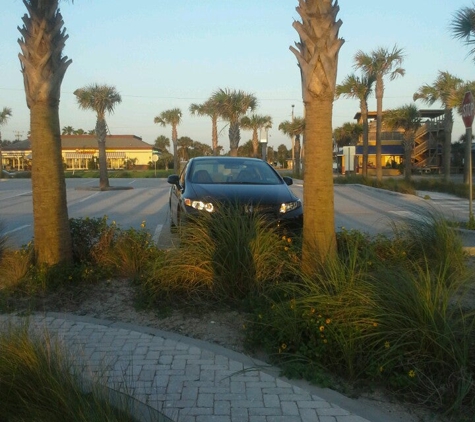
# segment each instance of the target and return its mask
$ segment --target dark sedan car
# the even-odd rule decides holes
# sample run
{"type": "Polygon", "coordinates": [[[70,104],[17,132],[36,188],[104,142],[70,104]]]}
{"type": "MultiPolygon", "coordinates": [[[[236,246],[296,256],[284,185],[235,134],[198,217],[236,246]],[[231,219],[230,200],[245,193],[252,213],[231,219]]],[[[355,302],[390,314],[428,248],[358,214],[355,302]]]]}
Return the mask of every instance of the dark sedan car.
{"type": "Polygon", "coordinates": [[[214,213],[216,209],[224,204],[235,204],[242,206],[243,212],[250,213],[254,212],[263,214],[273,220],[277,226],[287,228],[292,231],[301,230],[303,223],[303,209],[301,200],[292,193],[288,186],[292,184],[292,179],[288,177],[282,177],[268,164],[261,159],[242,157],[214,157],[197,157],[190,160],[186,165],[180,175],[172,175],[168,177],[168,181],[171,185],[169,202],[172,227],[180,225],[187,216],[202,213],[214,213]]]}

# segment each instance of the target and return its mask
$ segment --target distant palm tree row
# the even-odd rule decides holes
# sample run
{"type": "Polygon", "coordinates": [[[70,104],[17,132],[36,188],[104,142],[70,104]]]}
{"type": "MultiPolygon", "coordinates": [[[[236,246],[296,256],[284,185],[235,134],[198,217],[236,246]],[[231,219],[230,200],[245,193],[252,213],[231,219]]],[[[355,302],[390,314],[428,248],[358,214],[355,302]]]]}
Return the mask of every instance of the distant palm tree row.
{"type": "MultiPolygon", "coordinates": [[[[335,129],[334,134],[343,143],[348,143],[349,139],[356,140],[362,133],[363,143],[363,159],[362,172],[366,177],[368,162],[368,98],[373,92],[374,83],[377,103],[376,138],[376,175],[379,181],[382,177],[381,154],[381,132],[383,119],[388,128],[402,130],[404,138],[405,163],[410,163],[414,141],[415,132],[421,124],[421,119],[415,104],[407,104],[393,110],[389,110],[383,115],[382,101],[384,93],[384,79],[387,75],[391,81],[400,76],[404,76],[405,70],[401,67],[404,57],[403,50],[394,45],[392,50],[380,47],[367,54],[359,50],[354,57],[354,67],[362,71],[362,76],[350,74],[336,87],[335,94],[336,99],[342,96],[359,100],[362,125],[348,123],[339,128],[335,129]]],[[[420,100],[429,105],[440,103],[444,110],[444,138],[442,158],[443,175],[446,180],[450,180],[451,149],[453,122],[453,110],[456,109],[461,115],[461,107],[464,95],[468,91],[475,91],[475,81],[465,81],[447,71],[439,71],[436,78],[432,83],[422,85],[413,96],[413,101],[420,100]]],[[[467,45],[471,46],[475,45],[475,7],[465,7],[457,11],[452,22],[451,29],[454,37],[464,40],[467,45]]],[[[405,177],[410,179],[410,166],[405,167],[405,177]]],[[[464,179],[467,180],[468,166],[464,166],[464,179]]],[[[470,143],[466,143],[466,157],[469,153],[470,143]]],[[[475,57],[475,47],[469,53],[475,57]]]]}

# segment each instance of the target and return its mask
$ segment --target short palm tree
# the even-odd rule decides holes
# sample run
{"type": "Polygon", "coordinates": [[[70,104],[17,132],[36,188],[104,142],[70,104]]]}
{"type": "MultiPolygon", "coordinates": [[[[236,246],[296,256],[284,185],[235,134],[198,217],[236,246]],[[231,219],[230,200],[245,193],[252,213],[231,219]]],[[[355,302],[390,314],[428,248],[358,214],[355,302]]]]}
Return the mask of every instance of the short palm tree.
{"type": "Polygon", "coordinates": [[[302,266],[305,272],[312,273],[318,265],[328,258],[333,259],[337,253],[334,217],[333,170],[332,113],[335,92],[339,50],[345,41],[338,36],[342,21],[337,19],[339,8],[337,1],[329,0],[300,0],[296,9],[302,20],[293,22],[293,26],[299,35],[300,41],[295,43],[296,47],[289,47],[297,59],[301,74],[303,101],[305,105],[305,129],[304,133],[306,145],[305,151],[304,196],[304,216],[302,266]]]}
{"type": "Polygon", "coordinates": [[[210,116],[212,123],[212,143],[213,155],[219,155],[218,144],[218,134],[217,123],[219,115],[218,111],[216,106],[211,99],[202,104],[198,104],[194,103],[190,105],[189,110],[192,115],[203,116],[210,116]]]}
{"type": "Polygon", "coordinates": [[[63,28],[64,22],[58,6],[58,0],[41,1],[35,0],[23,0],[28,13],[22,17],[23,25],[19,30],[22,37],[18,40],[21,50],[19,56],[24,82],[26,100],[30,113],[30,135],[32,154],[32,194],[34,226],[34,242],[35,256],[39,264],[54,264],[72,262],[72,246],[67,204],[66,188],[61,150],[61,134],[59,116],[59,108],[61,84],[67,69],[72,61],[62,53],[68,36],[63,28]]]}
{"type": "Polygon", "coordinates": [[[172,125],[172,140],[173,146],[174,164],[174,168],[175,172],[179,172],[179,162],[177,142],[178,137],[177,130],[177,126],[181,123],[182,115],[182,111],[178,108],[168,110],[164,111],[154,118],[154,123],[159,124],[164,127],[168,125],[172,125]]]}
{"type": "MultiPolygon", "coordinates": [[[[1,113],[0,114],[0,127],[5,124],[7,123],[8,119],[12,116],[12,112],[11,108],[4,107],[1,113]]],[[[1,131],[0,133],[0,178],[2,178],[3,171],[2,154],[2,146],[1,141],[2,143],[1,135],[1,131]]]]}
{"type": "Polygon", "coordinates": [[[415,135],[417,131],[421,126],[421,119],[419,111],[414,104],[408,104],[395,109],[388,110],[384,113],[383,118],[384,125],[391,130],[402,130],[403,134],[403,141],[405,161],[404,170],[404,179],[410,183],[412,170],[412,154],[414,145],[415,135]]]}
{"type": "Polygon", "coordinates": [[[75,131],[75,129],[71,126],[66,126],[62,128],[62,135],[73,135],[75,131]]]}
{"type": "Polygon", "coordinates": [[[121,102],[121,97],[115,87],[106,85],[92,84],[91,85],[78,89],[74,91],[79,107],[86,110],[92,110],[96,112],[96,121],[95,132],[98,143],[99,161],[99,171],[100,181],[99,186],[101,190],[110,188],[107,170],[106,142],[107,128],[105,117],[106,112],[111,113],[114,111],[116,105],[121,102]]]}
{"type": "Polygon", "coordinates": [[[264,129],[270,129],[272,126],[272,117],[268,115],[263,115],[253,114],[250,116],[246,116],[242,117],[240,121],[240,125],[243,129],[252,131],[252,136],[253,156],[258,158],[259,154],[259,146],[258,131],[263,128],[264,129]]]}
{"type": "Polygon", "coordinates": [[[355,67],[362,70],[367,77],[374,76],[376,81],[375,90],[377,105],[376,136],[376,175],[378,181],[382,180],[382,145],[381,141],[382,125],[384,85],[384,77],[389,76],[390,81],[405,74],[405,70],[400,67],[404,58],[403,50],[395,46],[391,51],[386,48],[380,47],[368,54],[358,50],[355,56],[355,67]]]}
{"type": "Polygon", "coordinates": [[[444,108],[444,133],[445,135],[443,151],[443,163],[444,179],[449,182],[450,175],[452,132],[454,122],[453,117],[453,100],[456,93],[460,88],[464,81],[446,71],[445,72],[439,71],[437,78],[431,85],[427,84],[421,86],[413,96],[414,101],[419,99],[432,106],[435,102],[440,101],[444,108]]]}
{"type": "Polygon", "coordinates": [[[333,134],[334,139],[339,148],[344,146],[351,145],[355,146],[358,142],[359,137],[363,134],[363,126],[358,123],[346,122],[341,126],[334,129],[333,134]]]}
{"type": "Polygon", "coordinates": [[[230,156],[237,156],[240,139],[240,119],[249,111],[254,111],[257,106],[257,100],[255,96],[240,90],[223,89],[219,89],[213,93],[210,99],[217,109],[219,116],[229,123],[230,156]]]}
{"type": "Polygon", "coordinates": [[[364,75],[360,77],[354,74],[351,74],[346,77],[341,84],[337,85],[336,90],[336,98],[343,97],[357,99],[360,101],[360,108],[362,124],[363,146],[362,175],[366,177],[367,176],[368,156],[368,148],[369,144],[368,137],[368,98],[372,93],[373,85],[375,81],[375,75],[364,75]]]}
{"type": "Polygon", "coordinates": [[[467,6],[461,8],[457,10],[453,17],[451,24],[451,30],[454,37],[455,38],[463,40],[467,46],[471,48],[469,54],[472,55],[475,61],[475,4],[471,7],[467,6]]]}
{"type": "Polygon", "coordinates": [[[305,129],[305,119],[297,117],[290,121],[285,121],[280,123],[278,129],[283,133],[288,136],[292,139],[294,139],[293,152],[293,156],[295,161],[293,164],[294,166],[293,171],[298,179],[302,176],[300,175],[301,161],[301,147],[300,138],[303,134],[305,129]]]}

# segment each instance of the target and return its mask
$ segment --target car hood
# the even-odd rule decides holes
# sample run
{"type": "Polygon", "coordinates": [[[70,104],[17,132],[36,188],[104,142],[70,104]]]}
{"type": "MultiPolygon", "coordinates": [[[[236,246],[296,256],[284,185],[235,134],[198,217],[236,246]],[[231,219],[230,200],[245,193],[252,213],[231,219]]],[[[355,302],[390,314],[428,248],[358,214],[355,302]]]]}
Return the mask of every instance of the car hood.
{"type": "Polygon", "coordinates": [[[260,185],[238,184],[191,184],[190,191],[187,196],[194,197],[191,199],[204,199],[209,198],[210,202],[231,201],[235,201],[244,203],[263,204],[280,204],[295,201],[298,199],[288,188],[286,184],[276,185],[260,185]]]}

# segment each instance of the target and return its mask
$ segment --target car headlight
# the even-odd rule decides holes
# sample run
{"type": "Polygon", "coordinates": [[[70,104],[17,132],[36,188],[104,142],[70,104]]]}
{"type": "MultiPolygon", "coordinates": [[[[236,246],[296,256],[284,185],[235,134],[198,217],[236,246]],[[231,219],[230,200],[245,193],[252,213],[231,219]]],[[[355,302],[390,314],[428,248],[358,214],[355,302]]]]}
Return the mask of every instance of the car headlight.
{"type": "Polygon", "coordinates": [[[279,212],[282,214],[284,214],[294,210],[300,207],[301,205],[301,201],[299,200],[290,202],[286,203],[283,203],[281,204],[279,212]]]}
{"type": "Polygon", "coordinates": [[[203,210],[211,213],[212,212],[214,211],[214,205],[211,203],[206,203],[202,201],[193,200],[186,198],[184,200],[185,205],[201,211],[203,210]]]}

